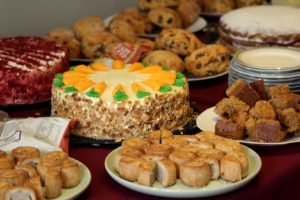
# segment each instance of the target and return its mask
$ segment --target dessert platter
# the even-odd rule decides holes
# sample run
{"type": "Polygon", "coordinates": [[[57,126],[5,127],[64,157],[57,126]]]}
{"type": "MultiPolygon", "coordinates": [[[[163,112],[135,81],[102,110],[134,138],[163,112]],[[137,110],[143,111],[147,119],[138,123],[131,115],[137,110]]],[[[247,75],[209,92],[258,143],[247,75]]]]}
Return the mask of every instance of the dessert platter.
{"type": "Polygon", "coordinates": [[[14,199],[18,197],[21,199],[40,199],[49,198],[57,200],[73,199],[80,195],[89,185],[91,180],[91,174],[88,168],[84,164],[79,161],[69,157],[67,154],[59,150],[58,151],[40,152],[38,148],[31,146],[18,146],[9,152],[1,151],[0,164],[1,173],[0,177],[1,187],[1,199],[12,198],[14,199]]]}
{"type": "MultiPolygon", "coordinates": [[[[147,140],[140,138],[133,138],[123,141],[122,146],[112,151],[105,159],[105,168],[108,174],[116,181],[120,184],[128,188],[141,193],[162,197],[179,198],[191,198],[215,196],[235,190],[245,185],[255,177],[259,172],[261,168],[261,159],[253,150],[236,142],[215,135],[211,132],[201,132],[195,135],[186,135],[170,136],[167,130],[163,130],[150,133],[147,140]],[[229,149],[222,149],[229,152],[220,161],[220,167],[215,161],[215,166],[211,163],[210,167],[216,167],[211,175],[200,175],[199,180],[193,180],[184,175],[186,170],[188,171],[190,164],[195,170],[198,166],[205,171],[204,168],[208,170],[210,168],[201,167],[204,165],[202,156],[208,152],[216,152],[211,154],[218,155],[223,153],[217,149],[223,142],[230,145],[229,149]],[[243,158],[244,174],[237,179],[223,171],[220,176],[219,170],[225,170],[224,158],[232,153],[230,148],[236,149],[234,155],[239,148],[239,159],[243,158]],[[142,147],[145,154],[141,156],[139,151],[142,147]],[[212,145],[208,140],[217,144],[214,150],[212,145]],[[161,143],[159,143],[159,134],[161,131],[161,143]],[[140,163],[137,170],[134,163],[140,163]],[[201,157],[195,157],[196,152],[201,157]],[[147,173],[152,168],[153,172],[147,173]],[[201,150],[200,144],[204,145],[201,150]],[[128,169],[134,173],[129,173],[128,169]],[[158,170],[154,171],[157,166],[158,170]],[[145,166],[142,171],[142,166],[145,166]]],[[[238,168],[234,168],[238,172],[238,168]]]]}
{"type": "Polygon", "coordinates": [[[209,131],[214,131],[217,135],[221,135],[233,139],[238,140],[242,143],[265,146],[283,145],[287,144],[300,142],[300,137],[298,133],[300,129],[299,114],[299,102],[300,96],[290,91],[288,84],[282,84],[265,87],[263,80],[256,80],[249,83],[249,84],[238,78],[226,91],[227,97],[218,102],[215,107],[210,108],[201,113],[197,118],[196,122],[198,127],[202,130],[209,131]]]}

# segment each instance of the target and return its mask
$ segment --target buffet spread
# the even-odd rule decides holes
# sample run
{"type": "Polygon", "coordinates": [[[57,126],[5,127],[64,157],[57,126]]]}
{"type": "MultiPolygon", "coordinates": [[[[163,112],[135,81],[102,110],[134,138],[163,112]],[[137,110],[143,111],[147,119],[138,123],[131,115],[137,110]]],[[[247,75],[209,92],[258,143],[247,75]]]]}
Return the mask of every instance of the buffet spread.
{"type": "Polygon", "coordinates": [[[0,38],[0,105],[6,112],[0,111],[0,199],[68,199],[78,197],[90,184],[92,177],[90,170],[85,164],[68,156],[70,139],[93,141],[88,145],[101,144],[102,140],[115,147],[106,157],[103,165],[109,177],[125,187],[138,192],[154,196],[178,198],[203,197],[219,195],[238,189],[248,183],[258,175],[263,165],[259,154],[251,149],[251,145],[274,146],[300,142],[300,101],[299,90],[300,63],[299,50],[300,39],[299,20],[290,20],[299,18],[300,8],[268,4],[262,1],[152,0],[139,0],[136,8],[129,8],[104,20],[101,16],[87,16],[76,21],[69,27],[59,27],[49,31],[43,36],[24,36],[0,38]],[[212,81],[228,73],[228,86],[222,99],[207,110],[197,110],[197,117],[190,98],[190,85],[192,81],[212,81]],[[9,116],[9,109],[15,106],[20,108],[44,102],[52,102],[47,115],[36,118],[17,119],[9,116]],[[217,18],[219,39],[207,44],[200,38],[210,17],[217,18]],[[193,132],[187,129],[187,124],[194,124],[193,132]]]}

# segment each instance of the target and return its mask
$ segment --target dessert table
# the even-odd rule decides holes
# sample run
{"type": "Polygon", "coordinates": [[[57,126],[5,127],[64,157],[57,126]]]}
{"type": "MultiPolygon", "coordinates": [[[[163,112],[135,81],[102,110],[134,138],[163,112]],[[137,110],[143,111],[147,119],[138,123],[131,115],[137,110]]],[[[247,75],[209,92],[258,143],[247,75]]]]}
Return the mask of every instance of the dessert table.
{"type": "MultiPolygon", "coordinates": [[[[258,153],[262,160],[262,168],[259,174],[249,183],[240,189],[224,194],[208,198],[211,199],[225,200],[240,199],[273,199],[300,199],[300,191],[298,188],[300,177],[300,145],[296,143],[280,146],[248,146],[258,153]]],[[[84,163],[90,169],[92,176],[92,180],[90,186],[77,199],[142,199],[147,200],[154,199],[158,199],[158,197],[147,195],[133,191],[122,186],[116,182],[105,172],[104,161],[106,157],[115,147],[91,147],[85,146],[79,147],[70,146],[70,156],[84,163]]],[[[195,82],[190,82],[190,100],[197,108],[200,111],[215,105],[220,100],[225,97],[225,91],[227,87],[227,75],[213,79],[195,82]]],[[[40,116],[49,114],[50,108],[50,102],[47,103],[34,106],[36,107],[26,108],[21,107],[10,109],[4,109],[9,113],[11,117],[40,116]]],[[[168,199],[162,197],[159,199],[168,199]]]]}

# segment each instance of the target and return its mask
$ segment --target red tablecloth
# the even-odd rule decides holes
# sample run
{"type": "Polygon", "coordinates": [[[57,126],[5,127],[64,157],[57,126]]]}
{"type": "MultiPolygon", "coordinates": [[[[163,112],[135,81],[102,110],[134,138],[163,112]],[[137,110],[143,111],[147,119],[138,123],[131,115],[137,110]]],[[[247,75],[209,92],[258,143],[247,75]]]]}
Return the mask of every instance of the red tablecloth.
{"type": "MultiPolygon", "coordinates": [[[[256,178],[244,187],[229,193],[209,198],[210,199],[226,200],[239,199],[290,199],[300,199],[300,190],[298,187],[300,180],[300,144],[291,144],[283,146],[267,146],[263,147],[249,146],[261,156],[262,162],[262,169],[256,178]]],[[[114,149],[106,147],[99,148],[93,147],[78,147],[70,149],[70,156],[81,161],[90,169],[92,176],[92,181],[88,189],[77,199],[142,199],[144,200],[157,199],[158,197],[142,194],[128,189],[120,185],[111,178],[106,172],[104,166],[105,157],[114,149]]],[[[225,96],[225,90],[227,87],[227,75],[219,78],[204,81],[190,82],[190,100],[197,106],[199,110],[203,110],[214,105],[225,96]]],[[[43,107],[31,110],[31,109],[22,110],[22,108],[13,109],[9,112],[11,116],[20,116],[31,115],[38,116],[48,112],[50,107],[43,107]]]]}

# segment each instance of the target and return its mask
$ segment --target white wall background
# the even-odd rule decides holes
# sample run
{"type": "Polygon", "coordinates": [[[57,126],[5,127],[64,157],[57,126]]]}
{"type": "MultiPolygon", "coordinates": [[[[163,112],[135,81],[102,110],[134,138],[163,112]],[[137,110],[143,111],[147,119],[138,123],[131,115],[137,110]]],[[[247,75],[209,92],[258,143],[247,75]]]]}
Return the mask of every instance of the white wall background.
{"type": "Polygon", "coordinates": [[[30,35],[43,36],[51,29],[59,27],[71,27],[77,19],[90,15],[96,15],[104,18],[115,13],[117,13],[129,7],[136,7],[138,0],[0,0],[0,37],[6,37],[22,35],[30,35]]]}

